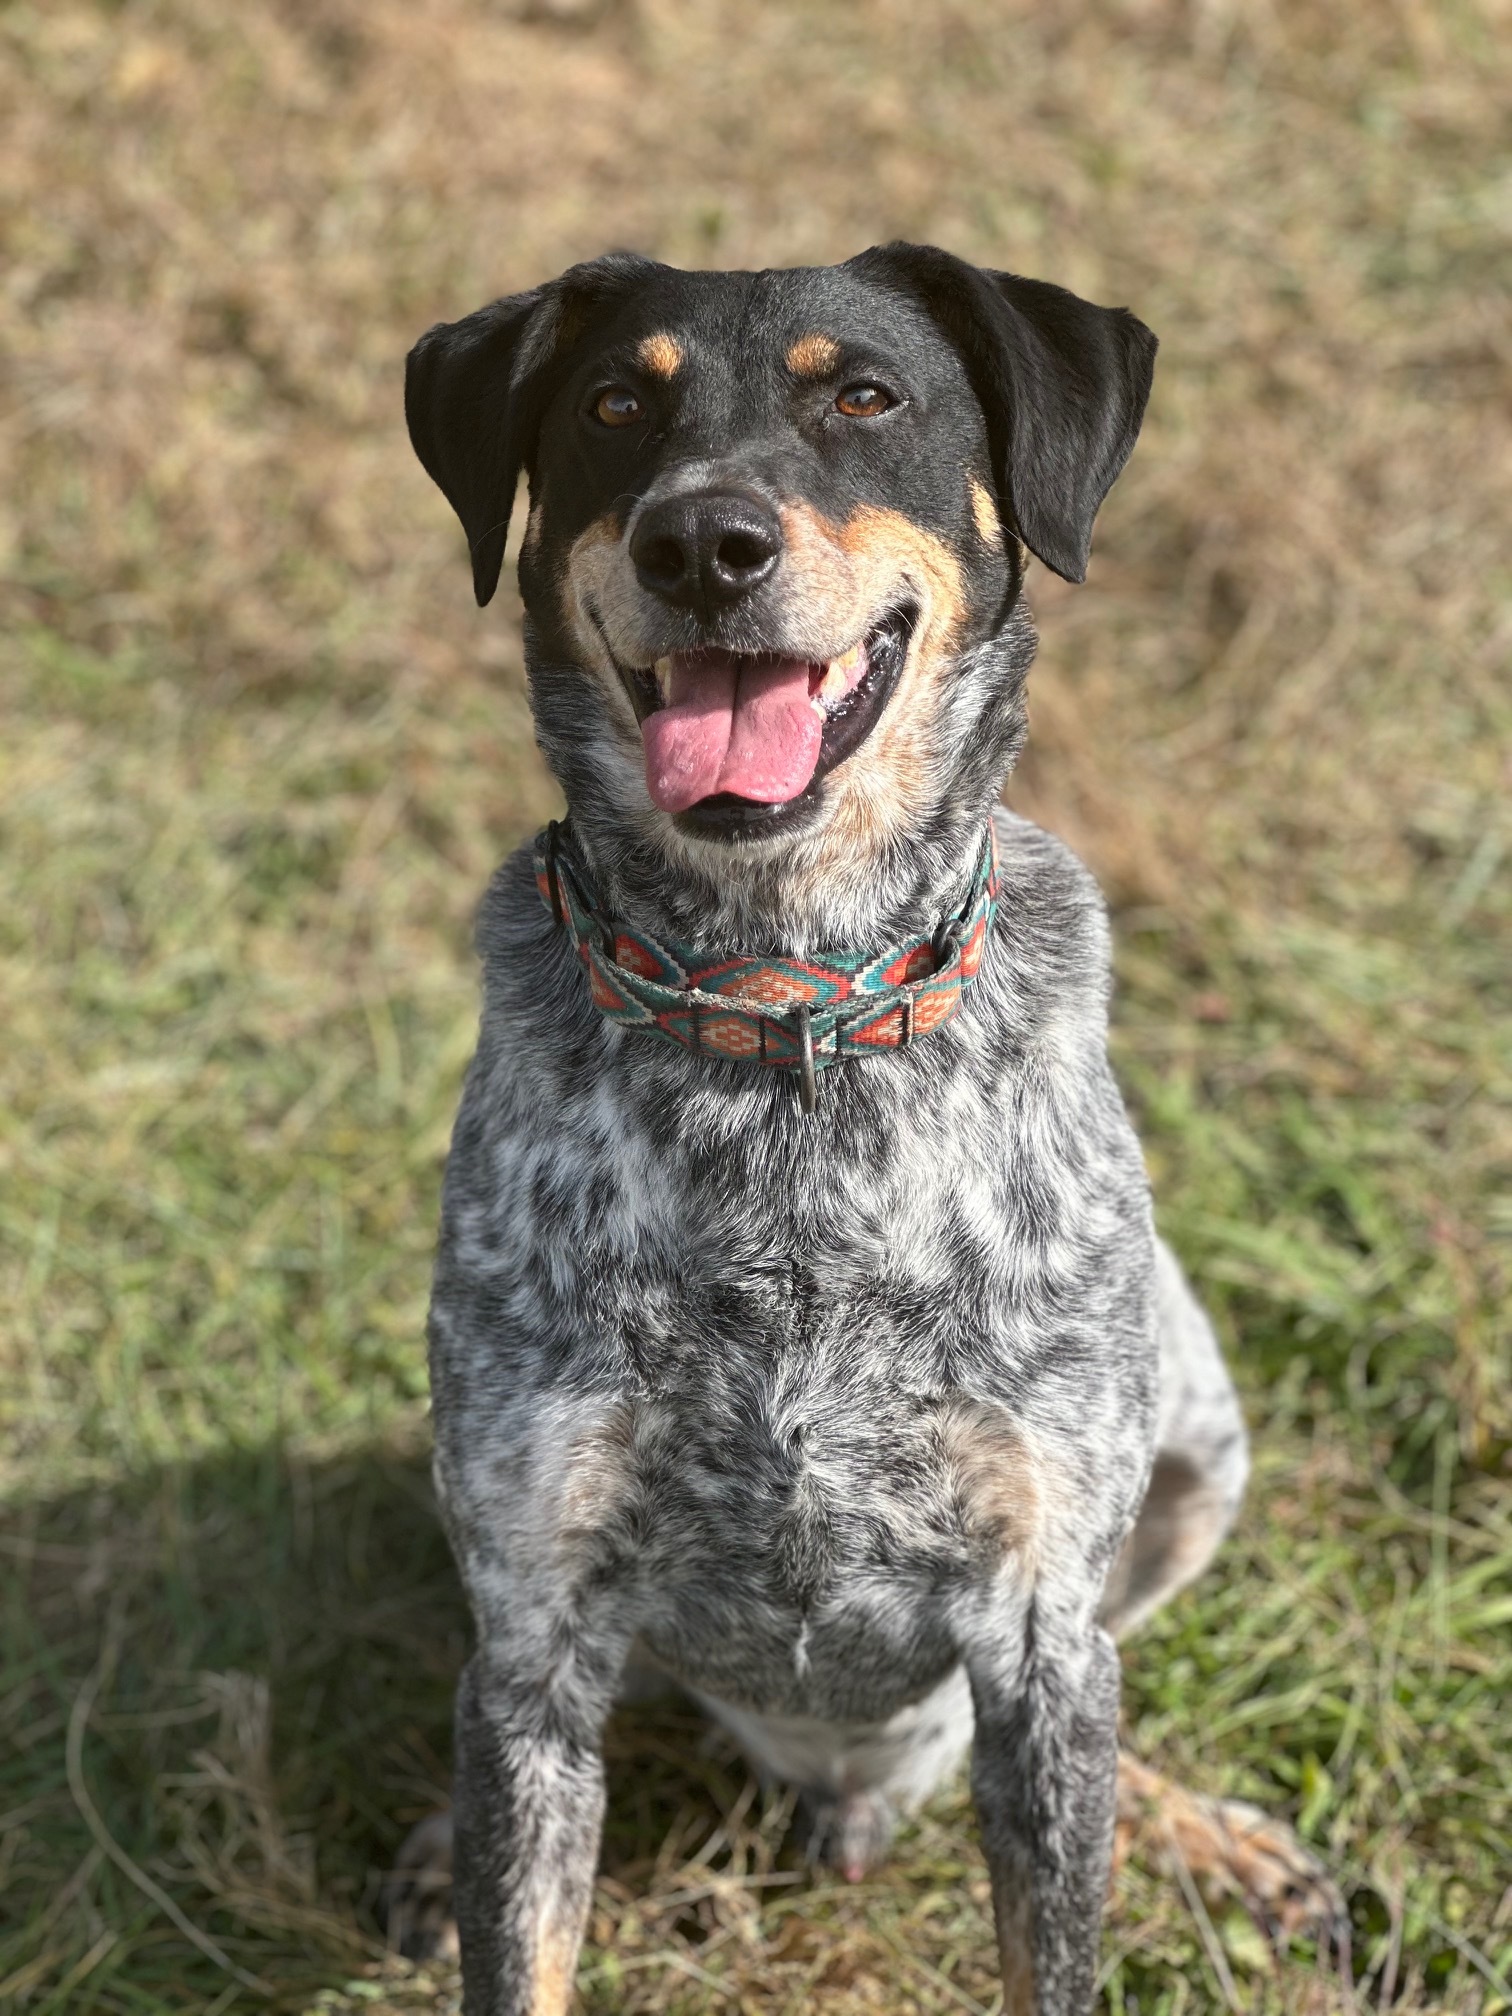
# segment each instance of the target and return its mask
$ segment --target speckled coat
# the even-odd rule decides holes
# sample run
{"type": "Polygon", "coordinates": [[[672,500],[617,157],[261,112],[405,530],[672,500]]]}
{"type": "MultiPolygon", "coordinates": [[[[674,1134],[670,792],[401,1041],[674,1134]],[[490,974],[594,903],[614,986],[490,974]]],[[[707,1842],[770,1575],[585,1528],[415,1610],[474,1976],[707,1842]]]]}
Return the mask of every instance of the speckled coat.
{"type": "Polygon", "coordinates": [[[807,1116],[790,1075],[693,1055],[600,1017],[566,935],[540,900],[527,848],[500,868],[478,918],[485,1006],[446,1173],[430,1332],[438,1485],[479,1632],[458,1700],[457,1898],[469,2012],[554,2012],[564,2007],[592,1882],[604,1791],[598,1732],[629,1667],[659,1670],[725,1722],[763,1769],[801,1785],[831,1853],[860,1867],[974,1739],[973,1776],[999,1919],[1008,2011],[1070,2014],[1089,1999],[1112,1824],[1118,1678],[1110,1635],[1200,1566],[1233,1510],[1244,1473],[1243,1433],[1209,1328],[1154,1234],[1142,1158],[1106,1057],[1109,933],[1093,882],[1062,844],[994,805],[1024,732],[1023,689],[1034,643],[1009,539],[1000,614],[954,645],[932,695],[925,781],[862,859],[827,857],[824,824],[776,849],[684,845],[647,806],[629,725],[584,700],[582,656],[536,594],[527,639],[537,729],[571,806],[575,839],[608,911],[653,932],[758,951],[882,945],[947,915],[961,902],[987,817],[996,817],[1003,889],[979,978],[956,1017],[916,1046],[830,1070],[807,1116]],[[1143,1549],[1134,1527],[1161,1449],[1176,1481],[1143,1549]]]}

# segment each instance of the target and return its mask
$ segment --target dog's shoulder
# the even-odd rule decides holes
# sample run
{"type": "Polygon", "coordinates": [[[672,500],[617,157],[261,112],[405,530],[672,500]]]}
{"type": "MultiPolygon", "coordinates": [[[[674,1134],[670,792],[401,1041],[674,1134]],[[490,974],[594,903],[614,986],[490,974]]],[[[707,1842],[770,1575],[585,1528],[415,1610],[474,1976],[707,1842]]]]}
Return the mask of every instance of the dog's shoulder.
{"type": "Polygon", "coordinates": [[[1105,902],[1093,875],[1064,841],[1001,805],[993,814],[999,859],[999,896],[994,927],[996,992],[1013,1011],[1013,1019],[1064,1031],[1074,1029],[1098,1046],[1104,1041],[1111,980],[1111,939],[1105,902]]]}
{"type": "Polygon", "coordinates": [[[474,945],[480,966],[483,996],[481,1034],[485,1050],[497,1039],[515,1046],[533,1033],[539,1041],[524,1045],[544,1058],[570,1056],[574,1067],[587,1067],[585,1050],[598,1054],[604,1023],[592,1003],[579,956],[541,896],[536,873],[535,840],[522,842],[496,869],[475,914],[474,945]]]}
{"type": "Polygon", "coordinates": [[[500,863],[490,880],[475,915],[474,944],[486,985],[507,985],[512,977],[529,975],[561,935],[552,916],[540,899],[535,870],[535,840],[524,841],[500,863]]]}

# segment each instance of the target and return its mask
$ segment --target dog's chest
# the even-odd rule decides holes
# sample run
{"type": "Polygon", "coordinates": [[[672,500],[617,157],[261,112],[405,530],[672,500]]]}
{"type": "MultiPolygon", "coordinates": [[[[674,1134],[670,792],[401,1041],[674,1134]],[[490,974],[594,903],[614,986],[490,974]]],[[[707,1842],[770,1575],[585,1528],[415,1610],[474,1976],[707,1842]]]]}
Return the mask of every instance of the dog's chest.
{"type": "Polygon", "coordinates": [[[950,1612],[968,1591],[1019,1570],[1027,1575],[1058,1480],[1058,1467],[1009,1408],[907,1382],[909,1362],[890,1368],[828,1326],[770,1353],[750,1352],[632,1407],[628,1479],[636,1498],[634,1578],[646,1595],[642,1638],[684,1680],[722,1697],[777,1708],[867,1714],[879,1680],[888,1696],[935,1683],[952,1662],[950,1612]]]}
{"type": "Polygon", "coordinates": [[[978,1034],[969,1047],[942,1031],[929,1075],[904,1061],[825,1084],[813,1123],[797,1111],[793,1084],[756,1072],[687,1073],[680,1058],[634,1037],[541,1083],[534,1051],[510,1034],[474,1072],[453,1152],[432,1322],[439,1464],[469,1585],[518,1588],[511,1615],[591,1584],[688,1685],[768,1711],[872,1719],[927,1691],[956,1663],[963,1612],[1027,1587],[1041,1555],[1072,1573],[1127,1522],[1126,1489],[1108,1455],[1138,1438],[1150,1403],[1147,1216],[1138,1152],[1106,1076],[978,1034]]]}

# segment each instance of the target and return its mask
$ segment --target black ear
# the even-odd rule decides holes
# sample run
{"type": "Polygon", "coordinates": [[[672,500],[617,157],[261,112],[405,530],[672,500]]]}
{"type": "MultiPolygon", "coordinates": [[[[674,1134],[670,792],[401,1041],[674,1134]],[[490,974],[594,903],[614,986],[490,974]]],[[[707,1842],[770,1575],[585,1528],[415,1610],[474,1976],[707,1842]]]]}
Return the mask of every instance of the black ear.
{"type": "Polygon", "coordinates": [[[658,270],[654,262],[621,252],[575,267],[548,285],[494,302],[455,323],[436,324],[413,346],[406,363],[405,412],[412,443],[422,464],[459,515],[470,547],[477,602],[486,606],[497,587],[516,487],[522,470],[532,474],[540,422],[561,367],[584,332],[594,310],[658,270]]]}
{"type": "Polygon", "coordinates": [[[851,266],[911,295],[932,313],[960,352],[986,418],[991,456],[1003,519],[1041,560],[1069,581],[1084,581],[1096,512],[1131,453],[1150,392],[1157,338],[1127,310],[1098,307],[1055,285],[977,267],[933,247],[894,243],[860,255],[851,266]]]}

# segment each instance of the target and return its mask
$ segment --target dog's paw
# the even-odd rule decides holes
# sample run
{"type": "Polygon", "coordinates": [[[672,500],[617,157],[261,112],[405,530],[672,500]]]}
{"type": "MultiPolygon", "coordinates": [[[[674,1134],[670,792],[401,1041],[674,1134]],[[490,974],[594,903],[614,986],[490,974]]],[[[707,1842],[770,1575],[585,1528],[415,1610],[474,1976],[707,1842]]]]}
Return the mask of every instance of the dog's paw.
{"type": "Polygon", "coordinates": [[[1187,1870],[1208,1899],[1237,1898],[1278,1937],[1309,1936],[1338,1943],[1347,1920],[1342,1896],[1324,1867],[1288,1825],[1248,1803],[1193,1793],[1121,1752],[1119,1760],[1116,1860],[1137,1849],[1165,1870],[1187,1870]]]}
{"type": "Polygon", "coordinates": [[[457,1933],[452,1904],[452,1816],[449,1808],[431,1814],[413,1828],[401,1846],[383,1889],[384,1919],[389,1945],[405,1957],[417,1961],[457,1959],[457,1933]]]}
{"type": "Polygon", "coordinates": [[[800,1813],[809,1828],[805,1853],[811,1863],[832,1867],[853,1883],[861,1880],[887,1857],[897,1819],[893,1805],[879,1792],[856,1793],[835,1797],[823,1792],[807,1792],[800,1799],[800,1813]]]}

